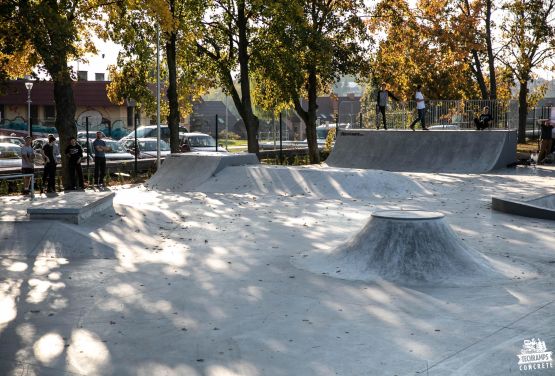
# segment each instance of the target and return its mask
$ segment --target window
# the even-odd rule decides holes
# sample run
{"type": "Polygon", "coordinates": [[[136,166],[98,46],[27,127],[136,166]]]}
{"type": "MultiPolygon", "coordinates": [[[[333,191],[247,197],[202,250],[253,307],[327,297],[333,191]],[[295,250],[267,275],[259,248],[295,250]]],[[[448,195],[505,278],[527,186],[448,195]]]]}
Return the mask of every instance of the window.
{"type": "Polygon", "coordinates": [[[86,71],[78,71],[77,74],[78,81],[87,81],[88,79],[88,72],[86,71]]]}
{"type": "Polygon", "coordinates": [[[105,81],[105,74],[103,73],[95,73],[95,80],[98,81],[105,81]]]}

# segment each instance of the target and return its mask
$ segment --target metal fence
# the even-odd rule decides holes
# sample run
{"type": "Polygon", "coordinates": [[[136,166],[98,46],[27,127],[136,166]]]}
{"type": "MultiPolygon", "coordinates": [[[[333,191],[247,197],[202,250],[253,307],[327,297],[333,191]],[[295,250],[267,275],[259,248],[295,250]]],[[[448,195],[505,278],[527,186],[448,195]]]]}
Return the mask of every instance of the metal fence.
{"type": "MultiPolygon", "coordinates": [[[[426,126],[435,126],[449,128],[466,129],[470,129],[474,128],[474,118],[477,118],[482,112],[484,107],[488,106],[493,119],[491,127],[505,129],[512,129],[517,127],[517,123],[514,122],[514,105],[510,104],[513,101],[473,100],[431,100],[426,102],[426,113],[425,118],[426,126]]],[[[416,102],[412,101],[408,102],[391,102],[386,110],[387,128],[394,128],[403,129],[407,128],[417,116],[416,106],[416,102]]],[[[361,119],[354,127],[369,128],[376,128],[377,123],[381,124],[382,120],[382,115],[376,109],[376,102],[371,102],[363,108],[361,119]]]]}

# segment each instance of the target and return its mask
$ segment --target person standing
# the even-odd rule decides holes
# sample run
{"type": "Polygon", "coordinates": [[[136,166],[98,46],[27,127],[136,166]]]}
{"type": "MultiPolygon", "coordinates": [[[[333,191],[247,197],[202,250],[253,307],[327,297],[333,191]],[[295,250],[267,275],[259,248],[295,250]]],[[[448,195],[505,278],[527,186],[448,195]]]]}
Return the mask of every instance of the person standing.
{"type": "Polygon", "coordinates": [[[541,140],[540,149],[538,157],[538,164],[541,165],[545,163],[545,158],[551,151],[553,140],[553,125],[551,120],[547,120],[542,122],[541,127],[541,140]]]}
{"type": "Polygon", "coordinates": [[[45,162],[44,166],[43,175],[43,186],[46,181],[47,183],[47,193],[52,193],[56,192],[55,187],[56,163],[55,154],[55,144],[56,138],[52,134],[48,134],[48,143],[43,146],[42,150],[42,154],[45,162]]]}
{"type": "Polygon", "coordinates": [[[428,130],[425,125],[425,115],[426,111],[425,100],[421,90],[422,86],[421,85],[417,85],[417,89],[415,95],[416,106],[418,115],[416,119],[414,119],[414,120],[409,127],[414,131],[415,129],[414,127],[417,122],[420,121],[422,129],[423,130],[428,130]]]}
{"type": "Polygon", "coordinates": [[[96,132],[96,138],[93,143],[94,157],[95,164],[94,169],[94,184],[100,187],[104,187],[104,177],[106,170],[106,161],[105,152],[110,151],[110,148],[107,147],[106,143],[103,139],[103,133],[99,131],[100,132],[96,132]]]}
{"type": "Polygon", "coordinates": [[[480,114],[479,118],[474,118],[474,122],[477,130],[483,130],[490,127],[491,125],[492,117],[489,110],[489,107],[485,106],[483,109],[482,114],[480,114]]]}
{"type": "MultiPolygon", "coordinates": [[[[21,170],[23,174],[34,174],[34,150],[32,147],[32,138],[28,136],[25,139],[25,144],[21,147],[22,159],[22,170],[21,170]]],[[[31,177],[25,175],[24,180],[24,185],[23,194],[25,195],[30,193],[30,187],[31,177]]]]}
{"type": "Polygon", "coordinates": [[[386,109],[388,102],[388,97],[392,97],[395,101],[399,102],[398,98],[391,92],[386,88],[386,84],[382,83],[380,90],[377,93],[376,101],[377,103],[377,116],[376,127],[379,131],[380,126],[379,123],[379,114],[381,112],[383,125],[385,130],[387,130],[386,113],[386,109]]]}
{"type": "Polygon", "coordinates": [[[81,163],[83,156],[83,150],[81,146],[77,142],[75,137],[70,137],[70,145],[67,146],[65,153],[68,158],[69,169],[70,185],[70,190],[77,190],[76,174],[77,176],[79,189],[84,189],[84,182],[82,170],[81,163]]]}

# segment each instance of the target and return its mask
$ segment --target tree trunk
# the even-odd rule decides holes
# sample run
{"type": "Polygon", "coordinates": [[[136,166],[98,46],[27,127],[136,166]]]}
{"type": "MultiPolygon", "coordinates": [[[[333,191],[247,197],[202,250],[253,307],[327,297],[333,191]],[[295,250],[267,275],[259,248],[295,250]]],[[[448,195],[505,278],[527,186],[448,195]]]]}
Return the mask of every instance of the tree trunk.
{"type": "Polygon", "coordinates": [[[488,92],[483,74],[482,70],[481,65],[477,51],[473,49],[472,53],[474,64],[472,62],[470,63],[472,72],[473,72],[477,80],[481,93],[482,99],[488,99],[488,92]]]}
{"type": "Polygon", "coordinates": [[[309,73],[307,86],[308,96],[308,110],[306,111],[302,108],[299,97],[294,99],[295,112],[301,117],[305,124],[306,129],[310,163],[312,164],[316,164],[320,163],[320,155],[317,142],[316,121],[316,114],[318,106],[317,103],[317,77],[314,69],[311,69],[309,73]]]}
{"type": "Polygon", "coordinates": [[[258,153],[259,149],[258,138],[259,120],[253,112],[250,88],[249,63],[249,53],[248,49],[249,41],[247,32],[248,22],[245,11],[245,3],[241,1],[238,4],[237,18],[238,36],[238,58],[240,71],[241,103],[240,105],[242,109],[241,114],[246,127],[248,143],[248,149],[249,153],[258,153]]]}
{"type": "Polygon", "coordinates": [[[69,74],[69,70],[66,63],[64,68],[49,71],[53,79],[54,87],[54,96],[56,112],[56,118],[55,125],[59,137],[58,141],[62,160],[62,176],[64,188],[68,188],[70,184],[68,159],[64,152],[69,143],[69,138],[76,136],[77,128],[76,130],[75,117],[76,109],[71,78],[69,74]],[[57,71],[60,73],[52,73],[57,71]]]}
{"type": "Polygon", "coordinates": [[[167,94],[169,105],[169,113],[167,118],[168,122],[168,127],[170,131],[170,148],[172,153],[180,153],[179,136],[179,131],[180,115],[177,88],[176,52],[177,35],[174,31],[168,34],[168,40],[166,44],[166,54],[168,70],[168,85],[167,94]]]}
{"type": "Polygon", "coordinates": [[[522,80],[524,82],[520,82],[519,97],[519,115],[518,138],[518,142],[523,144],[526,140],[526,122],[528,110],[527,95],[528,94],[527,81],[522,80]]]}
{"type": "Polygon", "coordinates": [[[489,75],[490,83],[489,98],[493,100],[497,99],[497,88],[496,79],[495,64],[492,43],[491,26],[492,0],[486,0],[486,15],[485,19],[486,37],[487,52],[488,58],[489,75]]]}

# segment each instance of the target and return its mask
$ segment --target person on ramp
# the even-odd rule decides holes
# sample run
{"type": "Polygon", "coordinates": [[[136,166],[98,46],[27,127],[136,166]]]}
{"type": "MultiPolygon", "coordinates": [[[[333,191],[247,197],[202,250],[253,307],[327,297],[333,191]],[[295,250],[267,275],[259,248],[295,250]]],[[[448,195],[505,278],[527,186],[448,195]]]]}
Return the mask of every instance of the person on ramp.
{"type": "Polygon", "coordinates": [[[380,90],[377,93],[376,101],[377,103],[376,108],[377,110],[376,127],[379,131],[380,127],[379,120],[379,113],[381,113],[382,117],[383,126],[385,130],[387,130],[386,113],[386,109],[388,102],[388,98],[390,97],[399,103],[399,99],[391,92],[386,88],[386,84],[382,82],[380,90]]]}
{"type": "Polygon", "coordinates": [[[426,111],[425,100],[421,90],[422,86],[419,84],[416,91],[415,96],[416,105],[417,111],[417,118],[412,122],[410,126],[409,126],[411,130],[415,131],[414,125],[420,120],[422,130],[429,130],[425,125],[425,117],[426,111]]]}
{"type": "Polygon", "coordinates": [[[474,118],[474,122],[477,130],[483,130],[488,128],[491,127],[491,123],[493,119],[490,113],[489,108],[490,107],[485,106],[482,111],[482,112],[479,117],[480,118],[474,118]]]}

